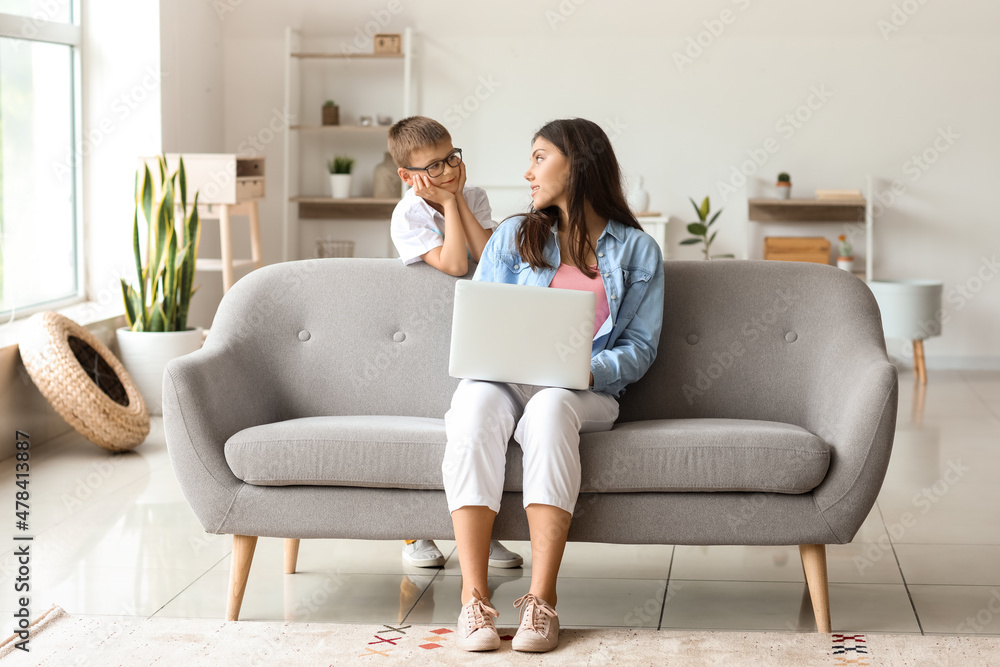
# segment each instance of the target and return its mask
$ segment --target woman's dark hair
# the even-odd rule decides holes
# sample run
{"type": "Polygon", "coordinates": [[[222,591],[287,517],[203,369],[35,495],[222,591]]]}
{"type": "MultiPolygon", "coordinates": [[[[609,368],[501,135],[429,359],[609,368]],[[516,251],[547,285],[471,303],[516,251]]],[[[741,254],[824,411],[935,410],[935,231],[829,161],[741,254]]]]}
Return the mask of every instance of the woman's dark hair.
{"type": "MultiPolygon", "coordinates": [[[[612,219],[626,226],[642,229],[630,210],[624,193],[620,168],[609,139],[600,126],[589,120],[574,118],[551,121],[538,130],[532,139],[532,143],[540,137],[552,143],[568,159],[567,194],[570,261],[590,279],[598,275],[586,263],[588,250],[593,248],[586,228],[585,203],[589,202],[594,211],[603,218],[612,219]]],[[[537,211],[532,204],[517,232],[515,240],[519,255],[533,268],[553,268],[545,261],[543,252],[552,224],[559,221],[562,211],[555,205],[537,211]]]]}

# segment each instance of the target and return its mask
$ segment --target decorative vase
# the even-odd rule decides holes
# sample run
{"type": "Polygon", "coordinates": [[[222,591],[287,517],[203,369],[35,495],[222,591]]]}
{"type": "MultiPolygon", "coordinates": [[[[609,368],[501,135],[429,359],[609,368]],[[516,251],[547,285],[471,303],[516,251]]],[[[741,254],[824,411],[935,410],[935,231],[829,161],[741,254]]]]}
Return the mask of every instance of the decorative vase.
{"type": "Polygon", "coordinates": [[[322,108],[322,125],[326,126],[333,125],[339,125],[339,106],[334,105],[330,106],[324,105],[322,108]]]}
{"type": "Polygon", "coordinates": [[[839,256],[837,260],[837,267],[844,270],[848,272],[852,272],[853,270],[854,262],[853,257],[847,257],[839,256]]]}
{"type": "Polygon", "coordinates": [[[776,185],[777,191],[777,195],[779,199],[786,200],[790,198],[791,183],[783,182],[777,182],[776,185]]]}
{"type": "Polygon", "coordinates": [[[373,176],[374,192],[374,198],[379,199],[387,199],[398,200],[401,196],[401,188],[402,182],[398,175],[397,168],[389,152],[385,152],[383,161],[375,167],[373,176]]]}
{"type": "Polygon", "coordinates": [[[330,174],[331,192],[331,196],[335,199],[344,199],[350,197],[352,174],[330,174]]]}
{"type": "Polygon", "coordinates": [[[125,327],[116,329],[116,336],[122,361],[142,396],[150,414],[162,414],[162,391],[164,371],[166,364],[173,359],[196,351],[202,346],[203,330],[199,327],[176,332],[134,332],[125,327]]]}
{"type": "Polygon", "coordinates": [[[629,206],[633,213],[643,213],[648,210],[649,198],[648,192],[643,189],[643,178],[637,175],[636,181],[630,190],[627,197],[629,206]]]}

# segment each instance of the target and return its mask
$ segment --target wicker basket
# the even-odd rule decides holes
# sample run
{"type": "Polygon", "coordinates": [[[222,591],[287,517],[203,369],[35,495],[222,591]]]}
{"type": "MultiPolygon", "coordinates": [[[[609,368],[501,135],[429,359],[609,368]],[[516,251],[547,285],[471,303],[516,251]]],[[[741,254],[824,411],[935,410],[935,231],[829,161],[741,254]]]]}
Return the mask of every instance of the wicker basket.
{"type": "Polygon", "coordinates": [[[348,257],[354,257],[355,241],[345,240],[319,239],[316,242],[316,257],[321,258],[348,257]]]}

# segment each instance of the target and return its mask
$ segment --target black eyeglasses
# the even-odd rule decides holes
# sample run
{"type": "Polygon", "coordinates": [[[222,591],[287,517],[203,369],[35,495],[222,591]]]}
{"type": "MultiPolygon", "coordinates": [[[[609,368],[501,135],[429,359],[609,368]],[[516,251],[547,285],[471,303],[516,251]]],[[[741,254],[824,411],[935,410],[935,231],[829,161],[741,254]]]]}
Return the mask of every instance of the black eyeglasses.
{"type": "Polygon", "coordinates": [[[435,178],[439,176],[443,173],[445,164],[453,168],[457,168],[462,162],[462,149],[456,147],[445,159],[436,161],[423,168],[407,167],[405,168],[410,171],[425,171],[430,178],[435,178]]]}

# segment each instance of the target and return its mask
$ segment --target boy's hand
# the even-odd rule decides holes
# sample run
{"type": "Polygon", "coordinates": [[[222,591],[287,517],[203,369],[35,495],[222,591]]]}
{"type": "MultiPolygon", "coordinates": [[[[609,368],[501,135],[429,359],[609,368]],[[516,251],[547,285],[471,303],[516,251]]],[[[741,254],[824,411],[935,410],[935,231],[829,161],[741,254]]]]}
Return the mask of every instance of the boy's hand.
{"type": "Polygon", "coordinates": [[[418,172],[413,174],[414,192],[416,195],[436,203],[443,205],[454,199],[455,195],[433,184],[424,172],[418,172]]]}
{"type": "Polygon", "coordinates": [[[456,196],[463,196],[465,186],[466,182],[466,165],[464,161],[460,165],[459,169],[460,171],[458,178],[456,196]]]}

